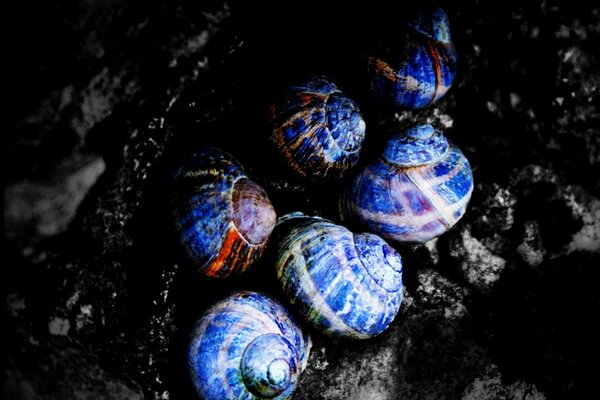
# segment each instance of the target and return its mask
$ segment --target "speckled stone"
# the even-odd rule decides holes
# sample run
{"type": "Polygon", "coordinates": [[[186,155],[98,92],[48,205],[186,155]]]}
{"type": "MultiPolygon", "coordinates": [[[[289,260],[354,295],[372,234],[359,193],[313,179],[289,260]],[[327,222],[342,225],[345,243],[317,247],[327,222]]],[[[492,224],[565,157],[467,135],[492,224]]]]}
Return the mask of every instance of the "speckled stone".
{"type": "Polygon", "coordinates": [[[495,365],[491,365],[486,369],[484,374],[476,378],[465,390],[461,400],[545,400],[546,396],[536,388],[536,386],[526,382],[520,381],[509,383],[504,383],[502,376],[495,365]]]}
{"type": "Polygon", "coordinates": [[[466,281],[482,293],[488,293],[499,280],[503,271],[507,264],[505,260],[491,251],[476,238],[472,236],[468,228],[464,227],[450,239],[449,245],[450,251],[450,256],[458,266],[460,272],[466,281]]]}

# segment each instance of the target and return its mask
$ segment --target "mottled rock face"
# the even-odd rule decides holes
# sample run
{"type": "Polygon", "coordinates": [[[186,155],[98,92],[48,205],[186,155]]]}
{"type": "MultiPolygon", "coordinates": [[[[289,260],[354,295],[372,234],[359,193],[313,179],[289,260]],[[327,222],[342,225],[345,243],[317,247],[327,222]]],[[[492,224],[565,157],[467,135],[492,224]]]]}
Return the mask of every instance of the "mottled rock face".
{"type": "MultiPolygon", "coordinates": [[[[600,8],[592,3],[572,12],[566,0],[535,3],[471,1],[444,5],[458,57],[457,75],[449,92],[433,105],[416,111],[383,110],[371,101],[360,54],[383,35],[392,35],[399,17],[377,2],[356,7],[328,7],[310,0],[290,14],[284,6],[263,7],[238,0],[154,5],[143,2],[88,2],[77,5],[14,6],[15,29],[10,43],[8,131],[5,137],[4,243],[1,263],[6,297],[2,315],[9,339],[4,342],[3,399],[193,399],[193,387],[187,378],[185,350],[194,323],[207,307],[236,290],[258,290],[278,297],[271,250],[244,276],[219,283],[194,275],[171,235],[170,191],[173,169],[186,154],[207,145],[221,148],[237,157],[254,181],[266,191],[278,216],[296,210],[338,221],[338,201],[344,182],[321,185],[296,177],[268,143],[267,110],[277,92],[297,70],[327,74],[359,106],[367,129],[356,171],[378,158],[391,134],[426,123],[442,130],[462,150],[472,166],[475,188],[464,217],[448,233],[421,245],[395,247],[403,257],[404,300],[398,316],[383,334],[361,344],[329,339],[312,330],[314,347],[293,398],[297,399],[532,399],[587,398],[595,378],[587,367],[598,336],[594,323],[600,252],[600,78],[596,48],[600,38],[600,8]]],[[[239,225],[254,242],[264,237],[263,224],[246,225],[240,216],[239,225]]],[[[254,186],[237,199],[243,210],[254,202],[254,186]]],[[[271,212],[257,219],[271,225],[271,212]]]]}

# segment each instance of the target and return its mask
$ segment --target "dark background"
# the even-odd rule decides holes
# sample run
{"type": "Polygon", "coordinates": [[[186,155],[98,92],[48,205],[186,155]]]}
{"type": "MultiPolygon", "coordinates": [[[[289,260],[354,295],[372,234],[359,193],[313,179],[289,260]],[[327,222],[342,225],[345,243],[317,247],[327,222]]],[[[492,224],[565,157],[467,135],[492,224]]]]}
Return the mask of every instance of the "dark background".
{"type": "Polygon", "coordinates": [[[473,168],[476,186],[467,214],[450,232],[424,246],[397,246],[405,261],[406,297],[399,316],[385,333],[367,342],[333,341],[311,331],[315,347],[296,393],[296,399],[583,399],[592,388],[597,347],[598,273],[600,242],[600,74],[599,69],[600,7],[567,1],[522,2],[469,1],[440,3],[449,15],[460,66],[452,90],[436,104],[417,112],[396,112],[377,106],[367,95],[362,56],[379,40],[393,34],[411,9],[390,9],[386,2],[370,1],[356,8],[343,3],[309,1],[269,6],[240,1],[182,1],[157,4],[139,1],[22,2],[8,6],[6,91],[8,128],[3,136],[4,230],[2,257],[3,321],[3,395],[10,399],[184,399],[191,395],[185,368],[185,344],[192,325],[206,306],[236,288],[257,289],[278,296],[268,255],[242,277],[221,283],[195,276],[174,245],[169,209],[171,171],[183,154],[211,143],[233,153],[269,194],[279,215],[296,210],[337,220],[337,197],[345,182],[323,185],[308,183],[292,176],[267,142],[266,110],[273,95],[291,78],[307,72],[324,73],[361,106],[368,128],[361,166],[375,158],[390,134],[427,121],[442,129],[463,150],[473,168]]]}

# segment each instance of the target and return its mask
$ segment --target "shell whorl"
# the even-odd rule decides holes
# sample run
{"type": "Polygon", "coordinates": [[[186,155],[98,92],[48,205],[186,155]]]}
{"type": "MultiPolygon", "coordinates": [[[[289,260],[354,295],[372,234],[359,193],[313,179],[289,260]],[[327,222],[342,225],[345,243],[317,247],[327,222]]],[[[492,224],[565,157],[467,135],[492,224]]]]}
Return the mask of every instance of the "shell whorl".
{"type": "Polygon", "coordinates": [[[174,178],[175,184],[174,210],[175,226],[182,248],[201,273],[214,277],[225,277],[243,272],[253,262],[260,256],[274,227],[276,216],[267,194],[261,187],[248,178],[243,168],[231,155],[214,148],[206,148],[188,157],[177,171],[174,178]]]}
{"type": "Polygon", "coordinates": [[[313,77],[305,82],[289,88],[282,100],[275,103],[270,109],[270,118],[273,129],[271,139],[281,154],[284,160],[298,175],[314,178],[339,178],[350,168],[356,164],[365,134],[365,124],[355,102],[348,98],[331,82],[323,77],[313,77]]]}
{"type": "Polygon", "coordinates": [[[423,243],[442,234],[457,223],[464,214],[473,190],[473,175],[468,161],[459,149],[451,143],[441,134],[428,125],[422,125],[390,139],[381,158],[366,166],[345,189],[340,199],[340,212],[343,220],[351,221],[367,231],[375,233],[386,239],[402,242],[423,243]]]}
{"type": "Polygon", "coordinates": [[[284,337],[278,334],[267,334],[256,337],[246,348],[241,359],[241,371],[244,381],[250,392],[260,397],[267,398],[275,397],[285,391],[292,383],[296,381],[301,366],[297,364],[298,355],[292,344],[284,337]]]}
{"type": "Polygon", "coordinates": [[[382,288],[390,292],[396,292],[402,289],[402,257],[382,239],[376,235],[368,233],[354,234],[354,242],[357,253],[363,266],[371,278],[382,288]]]}
{"type": "Polygon", "coordinates": [[[394,107],[406,109],[416,109],[425,107],[443,97],[452,85],[457,70],[457,56],[456,49],[451,40],[449,22],[447,17],[443,10],[438,8],[426,13],[421,13],[406,23],[402,30],[386,40],[367,57],[367,66],[369,77],[371,93],[384,102],[394,107]]]}
{"type": "Polygon", "coordinates": [[[278,242],[278,254],[276,263],[277,277],[288,300],[304,317],[318,329],[330,336],[363,339],[377,335],[387,328],[397,313],[402,299],[401,257],[380,238],[371,234],[354,234],[347,229],[320,218],[303,217],[288,220],[286,224],[281,226],[285,231],[278,242]]]}
{"type": "Polygon", "coordinates": [[[422,165],[437,162],[447,155],[449,144],[445,136],[430,125],[424,124],[413,128],[404,133],[399,134],[391,138],[388,142],[383,153],[383,159],[392,164],[402,167],[409,167],[422,165]]]}
{"type": "Polygon", "coordinates": [[[188,351],[188,364],[194,387],[201,398],[208,400],[217,399],[260,398],[286,399],[290,397],[295,387],[301,372],[306,366],[311,343],[309,337],[304,334],[281,305],[269,297],[256,292],[237,292],[211,307],[196,325],[188,351]]]}
{"type": "Polygon", "coordinates": [[[451,37],[448,15],[440,8],[438,7],[428,12],[418,14],[417,16],[408,22],[408,26],[413,29],[442,43],[451,43],[451,37]]]}

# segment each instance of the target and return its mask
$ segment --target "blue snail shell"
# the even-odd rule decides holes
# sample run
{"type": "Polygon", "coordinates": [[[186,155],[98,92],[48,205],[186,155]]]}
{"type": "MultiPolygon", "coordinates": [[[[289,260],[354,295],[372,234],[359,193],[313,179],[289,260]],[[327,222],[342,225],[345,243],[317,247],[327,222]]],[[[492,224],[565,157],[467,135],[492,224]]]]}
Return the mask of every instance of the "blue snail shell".
{"type": "Polygon", "coordinates": [[[340,178],[357,163],[365,134],[365,124],[355,102],[348,98],[331,82],[323,77],[317,77],[295,86],[290,87],[286,94],[270,108],[270,117],[272,128],[271,139],[281,154],[284,161],[300,176],[316,179],[340,178]]]}
{"type": "Polygon", "coordinates": [[[249,179],[242,167],[231,155],[214,148],[208,148],[192,155],[182,163],[175,175],[175,194],[173,204],[175,220],[175,229],[181,245],[188,257],[197,267],[200,272],[210,277],[225,277],[241,273],[262,255],[275,224],[276,214],[265,191],[258,185],[249,179]]]}
{"type": "Polygon", "coordinates": [[[473,190],[473,178],[470,164],[461,151],[430,125],[422,125],[391,138],[382,156],[359,173],[342,195],[340,203],[342,218],[353,222],[365,229],[387,239],[403,242],[424,242],[440,235],[456,224],[465,212],[473,190]]]}
{"type": "Polygon", "coordinates": [[[191,337],[191,342],[188,348],[188,365],[193,384],[199,396],[206,400],[241,399],[258,399],[262,398],[285,399],[290,397],[307,362],[311,345],[310,338],[302,332],[284,308],[277,302],[268,296],[254,292],[241,291],[233,294],[212,306],[197,323],[191,337]]]}
{"type": "Polygon", "coordinates": [[[449,22],[444,10],[437,8],[428,13],[420,14],[408,23],[405,31],[395,36],[393,42],[382,45],[380,49],[368,57],[368,71],[371,93],[376,97],[396,107],[406,109],[416,109],[424,107],[436,101],[444,95],[451,86],[456,74],[457,54],[450,37],[449,22]]]}
{"type": "Polygon", "coordinates": [[[335,337],[366,339],[383,332],[395,318],[402,300],[402,260],[399,254],[378,236],[368,233],[354,234],[344,227],[317,217],[308,217],[300,215],[292,215],[276,228],[281,238],[277,242],[276,274],[284,294],[293,307],[308,321],[325,334],[335,337]]]}

